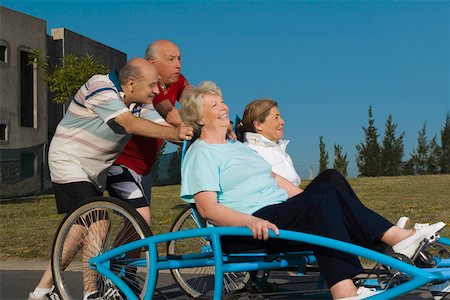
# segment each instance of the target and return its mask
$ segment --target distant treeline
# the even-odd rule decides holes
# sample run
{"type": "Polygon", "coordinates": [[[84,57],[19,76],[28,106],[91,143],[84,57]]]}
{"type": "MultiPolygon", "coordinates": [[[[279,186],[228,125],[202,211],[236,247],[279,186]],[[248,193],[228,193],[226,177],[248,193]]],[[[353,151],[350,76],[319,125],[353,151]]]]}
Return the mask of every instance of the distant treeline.
{"type": "MultiPolygon", "coordinates": [[[[374,118],[371,105],[368,111],[368,126],[363,128],[365,135],[365,140],[356,146],[357,153],[356,162],[359,172],[359,176],[386,176],[409,175],[440,174],[450,174],[450,119],[449,112],[447,112],[444,126],[440,132],[440,137],[435,135],[429,142],[426,135],[426,122],[418,133],[417,146],[412,152],[408,160],[402,160],[404,155],[404,147],[403,140],[405,132],[397,134],[397,124],[394,123],[390,114],[385,124],[384,136],[381,145],[378,141],[379,134],[377,129],[374,125],[374,118]]],[[[348,163],[347,154],[343,154],[341,145],[334,144],[334,156],[333,168],[338,170],[346,176],[348,163]]],[[[329,157],[322,136],[319,137],[319,149],[320,153],[319,166],[319,171],[325,170],[328,166],[329,157]]]]}

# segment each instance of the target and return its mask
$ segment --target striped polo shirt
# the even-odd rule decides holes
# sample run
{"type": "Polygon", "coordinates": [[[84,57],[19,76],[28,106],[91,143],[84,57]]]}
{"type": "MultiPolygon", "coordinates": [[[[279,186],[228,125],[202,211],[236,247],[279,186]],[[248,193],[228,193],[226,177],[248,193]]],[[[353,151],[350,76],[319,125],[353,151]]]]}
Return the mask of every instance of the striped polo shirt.
{"type": "Polygon", "coordinates": [[[107,123],[119,115],[128,111],[135,115],[159,123],[164,123],[164,119],[158,114],[152,105],[139,106],[133,103],[128,108],[124,102],[124,94],[118,82],[116,71],[106,75],[94,75],[80,88],[72,100],[66,113],[58,125],[56,131],[49,148],[49,168],[52,182],[63,184],[65,183],[85,181],[91,182],[100,190],[104,189],[108,169],[129,140],[130,134],[115,133],[107,123]]]}

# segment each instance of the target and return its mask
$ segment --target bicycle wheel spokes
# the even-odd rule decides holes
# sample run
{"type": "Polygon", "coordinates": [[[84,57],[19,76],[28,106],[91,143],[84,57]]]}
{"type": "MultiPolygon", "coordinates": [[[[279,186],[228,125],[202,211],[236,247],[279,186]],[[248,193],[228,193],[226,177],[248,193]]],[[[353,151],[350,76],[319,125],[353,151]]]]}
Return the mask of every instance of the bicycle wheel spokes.
{"type": "MultiPolygon", "coordinates": [[[[215,267],[192,267],[194,268],[172,269],[171,272],[174,279],[184,292],[194,298],[205,297],[212,297],[214,292],[214,277],[215,267]]],[[[201,237],[170,241],[168,244],[168,255],[182,255],[191,253],[208,252],[212,251],[210,243],[206,238],[201,237]]],[[[236,272],[234,273],[225,273],[223,281],[223,296],[227,295],[245,288],[250,280],[250,276],[248,272],[236,272]]],[[[199,228],[199,220],[193,216],[192,208],[188,207],[179,215],[172,227],[172,232],[191,229],[199,228]]]]}
{"type": "MultiPolygon", "coordinates": [[[[63,299],[78,299],[82,298],[83,291],[98,291],[100,295],[108,299],[125,299],[124,295],[110,280],[88,266],[89,259],[117,246],[152,235],[150,230],[138,213],[121,201],[113,198],[102,198],[97,201],[89,202],[81,206],[66,216],[59,228],[54,243],[52,262],[52,270],[56,286],[63,299]]],[[[140,248],[132,252],[124,253],[110,262],[110,269],[124,281],[141,298],[145,293],[147,285],[148,251],[140,248]],[[138,260],[145,260],[138,266],[133,263],[138,260]]]]}

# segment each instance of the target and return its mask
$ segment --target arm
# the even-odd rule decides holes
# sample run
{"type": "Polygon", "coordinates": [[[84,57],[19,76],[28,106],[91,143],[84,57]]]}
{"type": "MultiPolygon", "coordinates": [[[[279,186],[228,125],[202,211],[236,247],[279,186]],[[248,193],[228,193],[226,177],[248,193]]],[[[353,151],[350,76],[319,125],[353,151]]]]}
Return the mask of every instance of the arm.
{"type": "Polygon", "coordinates": [[[179,112],[171,103],[168,99],[162,101],[157,104],[153,104],[155,108],[161,116],[170,124],[174,126],[179,126],[182,122],[180,117],[179,112]]]}
{"type": "Polygon", "coordinates": [[[152,137],[175,141],[186,140],[190,140],[193,135],[193,129],[189,127],[182,124],[178,127],[170,127],[158,124],[133,115],[129,112],[126,112],[115,117],[115,122],[122,126],[127,133],[140,135],[148,137],[152,137]]]}
{"type": "Polygon", "coordinates": [[[287,191],[288,195],[289,199],[290,198],[304,191],[303,190],[297,186],[296,186],[289,181],[283,177],[273,172],[272,171],[272,176],[275,180],[278,186],[283,189],[287,191]]]}
{"type": "Polygon", "coordinates": [[[239,212],[222,205],[217,202],[217,196],[216,192],[203,191],[196,194],[194,196],[197,208],[200,214],[212,224],[218,226],[245,226],[251,229],[254,238],[260,240],[262,239],[267,240],[269,236],[269,229],[272,229],[277,236],[279,233],[277,226],[269,221],[261,219],[251,215],[242,213],[239,212]]]}

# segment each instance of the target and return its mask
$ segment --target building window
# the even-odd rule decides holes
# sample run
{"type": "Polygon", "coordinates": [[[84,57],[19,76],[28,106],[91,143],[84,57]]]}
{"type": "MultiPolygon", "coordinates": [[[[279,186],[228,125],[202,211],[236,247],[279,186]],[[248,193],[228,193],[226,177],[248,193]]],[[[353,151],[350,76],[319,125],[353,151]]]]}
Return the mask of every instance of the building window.
{"type": "Polygon", "coordinates": [[[33,69],[33,65],[29,64],[28,56],[29,52],[24,51],[20,51],[20,91],[21,107],[20,111],[21,115],[21,127],[34,127],[35,121],[35,116],[34,112],[35,108],[33,96],[34,94],[33,76],[34,74],[33,69]]]}
{"type": "Polygon", "coordinates": [[[8,61],[8,43],[4,40],[0,39],[0,63],[7,63],[8,61]]]}
{"type": "Polygon", "coordinates": [[[7,60],[7,47],[4,45],[0,44],[0,62],[5,62],[6,64],[7,60]]]}
{"type": "Polygon", "coordinates": [[[8,137],[7,124],[0,123],[0,141],[7,141],[8,139],[8,137]]]}

